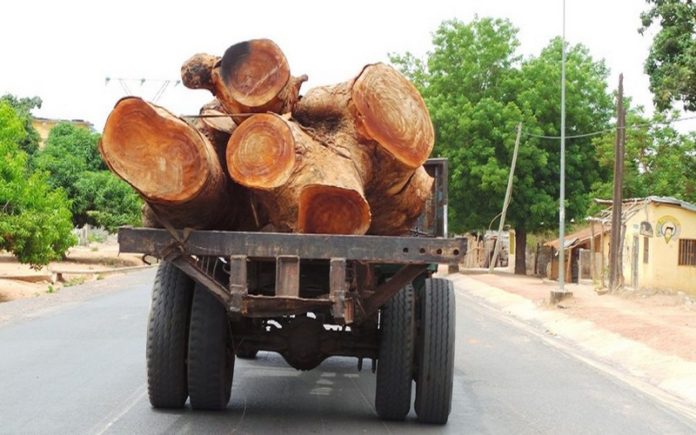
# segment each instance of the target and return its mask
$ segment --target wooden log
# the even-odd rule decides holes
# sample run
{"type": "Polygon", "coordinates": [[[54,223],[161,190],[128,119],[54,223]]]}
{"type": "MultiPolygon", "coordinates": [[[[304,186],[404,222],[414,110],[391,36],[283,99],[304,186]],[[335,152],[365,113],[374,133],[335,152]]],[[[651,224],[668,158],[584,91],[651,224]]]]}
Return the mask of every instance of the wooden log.
{"type": "MultiPolygon", "coordinates": [[[[277,45],[269,39],[256,39],[235,44],[229,47],[222,57],[201,53],[195,55],[185,62],[181,69],[182,83],[192,89],[207,89],[214,94],[228,113],[235,114],[273,112],[281,114],[290,112],[299,97],[299,90],[303,82],[307,80],[307,76],[294,77],[290,75],[290,70],[286,57],[277,45]]],[[[244,117],[236,117],[235,121],[239,123],[243,121],[244,117]]]]}
{"type": "Polygon", "coordinates": [[[373,217],[368,233],[379,235],[399,235],[407,233],[412,228],[414,223],[422,213],[426,204],[432,193],[433,178],[428,175],[424,168],[419,166],[404,186],[402,190],[393,194],[386,194],[382,191],[374,190],[367,193],[367,200],[371,207],[373,217]]]}
{"type": "Polygon", "coordinates": [[[214,99],[202,107],[199,112],[199,119],[208,127],[218,132],[222,132],[228,135],[231,134],[236,127],[236,124],[218,100],[214,99]]]}
{"type": "Polygon", "coordinates": [[[119,101],[108,117],[99,147],[102,156],[110,170],[131,185],[156,212],[146,212],[146,222],[165,219],[176,227],[232,229],[238,217],[235,200],[229,187],[229,183],[213,146],[207,138],[183,120],[160,107],[136,97],[126,97],[119,101]]]}
{"type": "Polygon", "coordinates": [[[251,117],[237,128],[231,135],[227,150],[227,163],[230,175],[236,182],[253,190],[263,203],[276,230],[309,233],[340,234],[364,234],[370,226],[370,209],[365,197],[360,175],[352,159],[335,153],[314,138],[289,118],[271,114],[259,114],[251,117]]]}
{"type": "Polygon", "coordinates": [[[432,187],[432,178],[419,169],[431,153],[434,143],[434,131],[426,105],[416,88],[402,75],[390,66],[380,63],[366,66],[355,79],[336,85],[313,88],[294,106],[293,115],[302,125],[307,126],[320,141],[329,144],[335,136],[353,137],[352,141],[344,139],[339,142],[348,146],[351,157],[364,162],[363,153],[373,156],[371,165],[360,164],[373,217],[369,233],[389,235],[405,233],[420,213],[432,187]]]}
{"type": "Polygon", "coordinates": [[[223,169],[223,173],[227,174],[226,161],[226,150],[230,135],[237,126],[227,113],[226,113],[217,99],[205,104],[200,110],[198,116],[187,118],[187,121],[203,135],[207,138],[215,150],[223,169]]]}

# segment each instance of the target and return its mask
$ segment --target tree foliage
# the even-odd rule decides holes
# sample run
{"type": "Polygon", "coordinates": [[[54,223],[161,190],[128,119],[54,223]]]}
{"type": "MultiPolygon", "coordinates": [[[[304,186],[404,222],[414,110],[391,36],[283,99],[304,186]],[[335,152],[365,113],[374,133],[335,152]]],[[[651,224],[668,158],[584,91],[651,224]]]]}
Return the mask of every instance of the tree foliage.
{"type": "Polygon", "coordinates": [[[79,195],[75,200],[79,209],[97,225],[103,227],[112,233],[118,226],[127,225],[140,225],[142,202],[140,198],[131,187],[108,171],[89,171],[82,174],[75,187],[79,195]]]}
{"type": "Polygon", "coordinates": [[[60,258],[69,247],[75,244],[76,240],[72,233],[72,227],[69,203],[63,191],[51,189],[47,181],[47,176],[43,171],[29,173],[27,153],[20,149],[20,144],[26,140],[27,134],[22,116],[16,112],[8,102],[0,100],[0,248],[13,253],[21,261],[37,266],[45,264],[52,260],[60,258]]]}
{"type": "MultiPolygon", "coordinates": [[[[436,153],[450,160],[450,224],[454,231],[487,228],[502,207],[514,143],[517,123],[522,122],[526,134],[522,137],[514,181],[513,199],[508,212],[508,222],[522,232],[557,225],[559,186],[559,140],[542,139],[532,135],[558,136],[560,129],[561,40],[555,39],[537,56],[523,59],[516,54],[519,43],[516,29],[509,20],[478,18],[470,23],[447,21],[436,30],[433,39],[434,48],[425,61],[418,61],[412,54],[392,55],[392,61],[419,86],[429,108],[436,130],[436,153]]],[[[606,128],[611,117],[612,101],[606,86],[608,71],[603,62],[594,60],[584,46],[568,47],[566,69],[567,91],[566,127],[569,135],[606,128]]],[[[604,175],[588,138],[567,140],[567,220],[583,215],[588,205],[587,194],[593,182],[604,175]]]]}
{"type": "MultiPolygon", "coordinates": [[[[626,129],[625,154],[625,164],[623,188],[624,197],[669,196],[696,203],[696,137],[694,133],[682,134],[669,125],[669,121],[677,117],[679,113],[656,114],[651,118],[644,115],[642,107],[627,109],[626,124],[631,127],[626,129]]],[[[593,142],[601,166],[611,173],[613,169],[615,134],[609,133],[598,138],[593,142]]],[[[593,185],[592,196],[602,198],[612,198],[613,182],[611,176],[606,180],[597,182],[593,185]]]]}
{"type": "Polygon", "coordinates": [[[642,26],[639,31],[643,33],[655,23],[659,24],[660,28],[654,39],[645,63],[645,71],[650,77],[650,89],[654,96],[654,102],[659,110],[665,110],[670,108],[674,102],[679,101],[683,103],[686,110],[696,110],[696,36],[696,3],[690,0],[646,0],[651,6],[649,10],[641,14],[642,26]]]}
{"type": "Polygon", "coordinates": [[[37,153],[34,164],[37,168],[49,172],[49,181],[53,187],[64,189],[72,202],[73,221],[76,226],[88,224],[99,226],[112,230],[120,225],[137,224],[140,218],[141,201],[132,188],[109,173],[98,151],[99,134],[89,130],[66,122],[56,125],[50,132],[44,149],[37,153]]]}
{"type": "Polygon", "coordinates": [[[31,111],[35,108],[41,108],[42,102],[41,98],[37,97],[29,97],[19,98],[11,94],[7,94],[0,97],[0,102],[4,102],[10,105],[22,122],[24,131],[26,133],[19,143],[19,148],[31,156],[39,149],[40,136],[37,130],[33,127],[31,111]]]}

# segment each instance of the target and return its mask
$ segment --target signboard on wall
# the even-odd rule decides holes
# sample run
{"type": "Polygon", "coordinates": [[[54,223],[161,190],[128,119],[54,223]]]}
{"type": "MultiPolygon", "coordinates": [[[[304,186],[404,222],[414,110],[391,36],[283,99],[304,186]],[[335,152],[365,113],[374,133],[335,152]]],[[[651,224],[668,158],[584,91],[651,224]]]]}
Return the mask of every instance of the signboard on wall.
{"type": "Polygon", "coordinates": [[[651,224],[647,221],[642,221],[640,224],[640,229],[639,231],[640,235],[649,237],[653,237],[653,229],[651,224]]]}
{"type": "Polygon", "coordinates": [[[665,215],[658,219],[656,227],[656,236],[659,237],[664,238],[665,242],[668,243],[673,239],[677,239],[680,233],[681,227],[679,220],[674,217],[669,215],[665,215]]]}

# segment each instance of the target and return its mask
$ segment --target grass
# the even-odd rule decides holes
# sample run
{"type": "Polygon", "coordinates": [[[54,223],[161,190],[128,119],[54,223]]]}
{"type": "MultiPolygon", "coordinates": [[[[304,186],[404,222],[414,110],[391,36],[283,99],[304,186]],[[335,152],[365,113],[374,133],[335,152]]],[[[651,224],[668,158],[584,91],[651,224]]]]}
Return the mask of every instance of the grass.
{"type": "Polygon", "coordinates": [[[75,277],[68,280],[64,283],[64,287],[69,287],[82,284],[86,282],[87,281],[87,277],[82,276],[80,277],[75,277]]]}

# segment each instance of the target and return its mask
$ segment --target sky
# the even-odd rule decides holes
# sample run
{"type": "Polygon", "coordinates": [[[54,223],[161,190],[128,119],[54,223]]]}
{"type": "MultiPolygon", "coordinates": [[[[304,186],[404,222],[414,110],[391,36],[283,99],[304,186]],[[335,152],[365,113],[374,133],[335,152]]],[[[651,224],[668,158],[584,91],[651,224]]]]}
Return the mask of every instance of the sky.
{"type": "MultiPolygon", "coordinates": [[[[432,34],[442,21],[454,18],[467,22],[477,15],[508,18],[519,28],[520,55],[536,55],[554,37],[562,33],[562,0],[380,1],[376,0],[332,1],[231,1],[198,0],[193,2],[132,0],[104,1],[93,0],[33,1],[14,1],[3,4],[3,19],[0,28],[0,94],[10,93],[20,96],[41,96],[44,106],[33,115],[52,118],[88,120],[99,131],[117,100],[129,93],[153,100],[166,80],[172,80],[157,102],[178,114],[195,114],[211,97],[207,91],[174,86],[181,64],[193,54],[203,52],[221,55],[228,46],[244,40],[263,37],[273,39],[285,52],[294,75],[308,74],[309,80],[303,88],[340,82],[355,76],[364,64],[388,60],[388,53],[409,51],[423,57],[431,47],[432,34]]],[[[652,98],[642,64],[648,53],[652,35],[638,35],[640,12],[647,8],[645,0],[566,0],[566,37],[568,43],[584,43],[596,59],[604,59],[611,70],[610,85],[615,88],[620,71],[624,73],[625,94],[652,112],[652,98]]]]}

